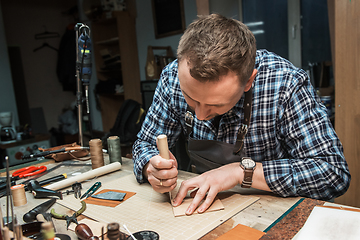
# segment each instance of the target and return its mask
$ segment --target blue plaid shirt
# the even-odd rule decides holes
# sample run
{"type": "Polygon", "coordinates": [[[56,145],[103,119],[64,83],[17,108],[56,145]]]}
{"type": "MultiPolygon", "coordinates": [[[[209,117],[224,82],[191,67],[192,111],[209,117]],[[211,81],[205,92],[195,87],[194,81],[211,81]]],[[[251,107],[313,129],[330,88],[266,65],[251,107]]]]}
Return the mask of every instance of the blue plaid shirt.
{"type": "MultiPolygon", "coordinates": [[[[258,73],[253,83],[253,103],[250,126],[244,140],[244,147],[245,155],[262,164],[266,181],[271,190],[281,196],[302,196],[327,200],[344,194],[349,187],[350,175],[343,153],[343,148],[327,116],[327,110],[320,100],[310,82],[306,72],[293,66],[290,62],[276,55],[265,50],[258,50],[255,67],[258,73]]],[[[187,104],[180,89],[178,75],[178,62],[175,60],[164,69],[155,92],[152,103],[141,130],[138,134],[138,139],[133,146],[134,172],[139,183],[146,181],[143,177],[142,172],[143,167],[151,158],[159,153],[156,147],[156,137],[161,134],[167,134],[170,148],[174,146],[181,132],[186,130],[184,119],[187,104]]],[[[203,121],[194,118],[193,137],[197,139],[215,140],[235,144],[239,127],[243,117],[243,96],[235,106],[222,116],[218,130],[214,127],[213,120],[203,121]]]]}

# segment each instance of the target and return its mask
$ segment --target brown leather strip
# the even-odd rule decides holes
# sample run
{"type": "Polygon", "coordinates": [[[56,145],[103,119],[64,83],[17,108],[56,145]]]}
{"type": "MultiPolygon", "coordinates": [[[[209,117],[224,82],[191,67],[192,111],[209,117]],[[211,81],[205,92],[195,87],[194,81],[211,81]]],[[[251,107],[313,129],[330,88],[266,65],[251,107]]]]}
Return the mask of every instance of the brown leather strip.
{"type": "Polygon", "coordinates": [[[240,127],[238,132],[237,139],[234,149],[234,154],[237,154],[242,150],[245,136],[247,134],[248,128],[250,124],[251,117],[252,101],[252,88],[249,88],[251,89],[247,92],[245,92],[245,97],[243,106],[244,110],[244,119],[242,124],[240,127]]]}

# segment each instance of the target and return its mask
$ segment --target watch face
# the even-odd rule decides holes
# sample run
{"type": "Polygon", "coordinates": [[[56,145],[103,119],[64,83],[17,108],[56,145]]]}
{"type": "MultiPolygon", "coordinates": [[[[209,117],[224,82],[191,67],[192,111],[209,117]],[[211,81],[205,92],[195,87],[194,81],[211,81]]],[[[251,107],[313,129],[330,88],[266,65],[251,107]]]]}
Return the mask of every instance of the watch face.
{"type": "Polygon", "coordinates": [[[246,168],[251,168],[255,167],[256,164],[252,159],[248,158],[244,158],[241,162],[242,165],[246,168]]]}

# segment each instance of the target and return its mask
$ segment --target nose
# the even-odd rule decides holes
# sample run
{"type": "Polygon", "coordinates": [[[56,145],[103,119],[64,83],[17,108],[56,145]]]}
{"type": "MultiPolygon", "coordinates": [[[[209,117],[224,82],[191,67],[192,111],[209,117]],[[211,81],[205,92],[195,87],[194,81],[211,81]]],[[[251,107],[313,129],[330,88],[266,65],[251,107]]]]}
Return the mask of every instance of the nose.
{"type": "Polygon", "coordinates": [[[197,119],[202,120],[206,120],[208,116],[209,116],[211,112],[211,108],[210,107],[203,104],[197,103],[195,107],[195,112],[197,119]]]}

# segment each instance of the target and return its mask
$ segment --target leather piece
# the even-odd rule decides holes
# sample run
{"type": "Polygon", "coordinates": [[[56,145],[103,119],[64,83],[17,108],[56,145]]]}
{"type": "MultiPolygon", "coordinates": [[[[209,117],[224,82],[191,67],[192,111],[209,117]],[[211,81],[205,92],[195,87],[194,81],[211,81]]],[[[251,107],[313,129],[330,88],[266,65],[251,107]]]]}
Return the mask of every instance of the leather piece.
{"type": "Polygon", "coordinates": [[[87,204],[92,204],[104,206],[111,207],[115,207],[120,204],[124,202],[128,199],[136,194],[135,192],[131,192],[119,190],[113,189],[104,189],[102,190],[96,194],[95,195],[101,194],[104,193],[111,191],[115,192],[119,192],[126,193],[125,197],[123,201],[115,201],[109,200],[99,199],[92,197],[92,196],[84,200],[87,204]]]}
{"type": "Polygon", "coordinates": [[[117,192],[111,191],[108,192],[95,195],[91,196],[94,198],[102,199],[107,200],[118,201],[122,201],[124,198],[126,194],[126,193],[117,192]]]}

